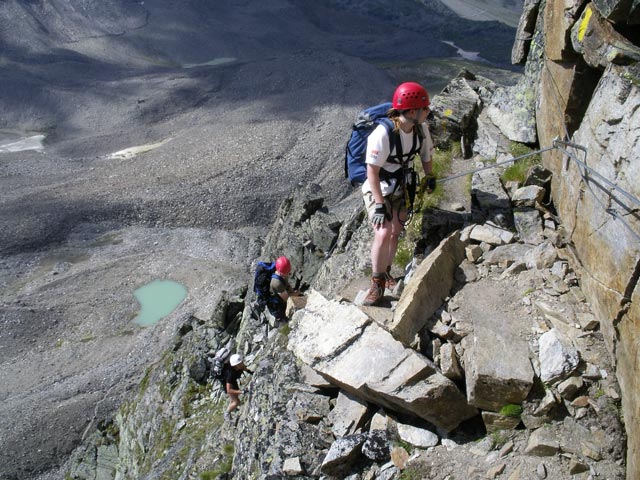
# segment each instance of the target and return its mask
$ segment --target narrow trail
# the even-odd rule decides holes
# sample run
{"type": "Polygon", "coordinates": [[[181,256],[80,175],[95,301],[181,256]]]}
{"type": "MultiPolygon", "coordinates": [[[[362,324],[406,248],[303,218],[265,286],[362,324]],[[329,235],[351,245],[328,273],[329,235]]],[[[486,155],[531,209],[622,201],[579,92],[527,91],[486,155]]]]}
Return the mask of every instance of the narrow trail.
{"type": "MultiPolygon", "coordinates": [[[[445,210],[471,212],[470,176],[463,176],[443,183],[444,196],[440,203],[439,207],[445,210]],[[464,206],[464,210],[460,209],[464,206]]],[[[472,158],[466,159],[459,156],[453,156],[451,163],[451,169],[443,175],[447,177],[456,175],[474,168],[474,162],[472,158]]]]}

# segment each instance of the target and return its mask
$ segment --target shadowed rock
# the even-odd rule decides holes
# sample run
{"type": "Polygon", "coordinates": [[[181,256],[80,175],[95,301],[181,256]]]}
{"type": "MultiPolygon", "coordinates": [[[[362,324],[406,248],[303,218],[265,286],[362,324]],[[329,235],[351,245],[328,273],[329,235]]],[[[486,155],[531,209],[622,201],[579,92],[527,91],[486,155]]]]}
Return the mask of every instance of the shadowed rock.
{"type": "Polygon", "coordinates": [[[623,0],[593,0],[594,5],[604,17],[610,20],[624,24],[637,25],[640,21],[640,5],[637,1],[623,0]]]}
{"type": "Polygon", "coordinates": [[[541,0],[526,0],[524,4],[523,11],[517,28],[516,37],[512,48],[511,61],[514,64],[521,64],[525,62],[535,27],[540,1],[541,0]]]}

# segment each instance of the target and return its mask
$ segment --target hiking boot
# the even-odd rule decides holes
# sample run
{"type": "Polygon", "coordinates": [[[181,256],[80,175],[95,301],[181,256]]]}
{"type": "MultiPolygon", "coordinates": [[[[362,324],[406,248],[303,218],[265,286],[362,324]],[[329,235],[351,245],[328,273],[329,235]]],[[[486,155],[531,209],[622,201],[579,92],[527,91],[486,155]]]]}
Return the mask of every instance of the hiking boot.
{"type": "Polygon", "coordinates": [[[381,277],[372,277],[371,282],[371,286],[362,304],[362,305],[367,306],[375,305],[377,303],[382,299],[384,295],[385,285],[385,276],[381,277]]]}
{"type": "Polygon", "coordinates": [[[386,288],[393,291],[396,287],[397,286],[397,282],[394,277],[392,277],[390,273],[386,271],[385,276],[385,288],[386,288]]]}

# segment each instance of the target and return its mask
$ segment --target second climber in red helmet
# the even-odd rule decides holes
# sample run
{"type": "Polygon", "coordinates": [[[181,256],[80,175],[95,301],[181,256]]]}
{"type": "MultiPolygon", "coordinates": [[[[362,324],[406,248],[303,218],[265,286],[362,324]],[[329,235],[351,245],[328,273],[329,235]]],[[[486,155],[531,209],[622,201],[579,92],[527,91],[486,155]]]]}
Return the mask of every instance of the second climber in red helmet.
{"type": "Polygon", "coordinates": [[[277,322],[284,322],[288,320],[286,316],[286,307],[289,296],[294,292],[288,281],[288,277],[291,270],[291,264],[289,260],[286,256],[279,256],[275,262],[275,272],[272,276],[270,284],[270,296],[274,297],[277,301],[268,303],[269,312],[275,317],[277,322]]]}
{"type": "MultiPolygon", "coordinates": [[[[363,304],[368,306],[377,304],[383,299],[385,288],[395,288],[396,281],[391,274],[391,267],[395,257],[399,238],[408,216],[407,199],[408,183],[416,180],[413,174],[413,162],[416,155],[420,159],[426,176],[430,176],[432,171],[433,144],[426,120],[430,112],[430,101],[428,93],[422,85],[414,82],[404,82],[397,87],[392,98],[392,107],[387,114],[393,125],[391,132],[382,124],[378,125],[368,137],[366,151],[367,179],[362,186],[365,206],[374,231],[374,238],[371,249],[372,274],[371,285],[363,304]]],[[[411,186],[415,192],[416,184],[411,186]]]]}

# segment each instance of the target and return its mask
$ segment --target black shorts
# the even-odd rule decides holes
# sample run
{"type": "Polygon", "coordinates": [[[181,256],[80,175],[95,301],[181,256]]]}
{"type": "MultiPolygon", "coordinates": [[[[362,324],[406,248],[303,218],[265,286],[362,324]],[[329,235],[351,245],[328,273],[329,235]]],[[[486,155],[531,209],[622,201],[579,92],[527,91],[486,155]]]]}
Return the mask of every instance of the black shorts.
{"type": "Polygon", "coordinates": [[[283,301],[276,302],[278,303],[272,302],[268,303],[267,307],[270,313],[274,316],[276,320],[280,321],[283,320],[287,320],[286,313],[286,305],[283,301]]]}

